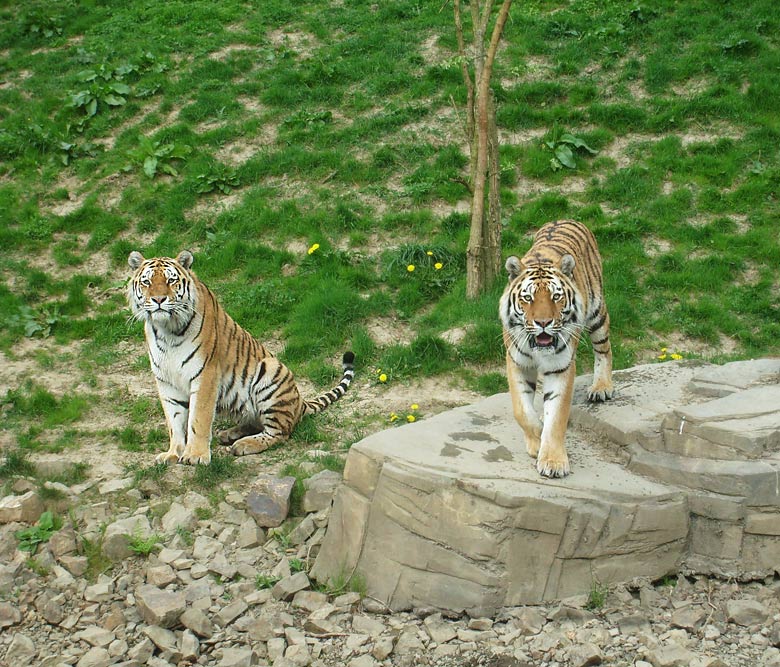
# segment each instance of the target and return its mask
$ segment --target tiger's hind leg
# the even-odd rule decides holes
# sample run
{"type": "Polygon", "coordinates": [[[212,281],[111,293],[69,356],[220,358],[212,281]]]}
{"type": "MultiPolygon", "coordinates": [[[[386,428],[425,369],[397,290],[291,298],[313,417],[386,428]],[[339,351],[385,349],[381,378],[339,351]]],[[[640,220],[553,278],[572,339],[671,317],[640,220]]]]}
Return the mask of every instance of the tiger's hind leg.
{"type": "Polygon", "coordinates": [[[220,444],[226,446],[232,445],[238,440],[245,436],[252,435],[258,432],[259,428],[258,426],[249,424],[241,424],[236,426],[218,431],[216,436],[220,444]]]}
{"type": "Polygon", "coordinates": [[[611,399],[615,393],[612,381],[612,353],[609,336],[609,330],[610,322],[608,313],[604,305],[601,310],[591,328],[589,326],[589,333],[594,353],[594,365],[593,382],[588,392],[588,400],[592,402],[599,402],[611,399]]]}
{"type": "Polygon", "coordinates": [[[242,456],[260,453],[279,443],[287,440],[289,436],[283,433],[276,433],[265,431],[242,437],[233,444],[230,451],[235,456],[242,456]]]}

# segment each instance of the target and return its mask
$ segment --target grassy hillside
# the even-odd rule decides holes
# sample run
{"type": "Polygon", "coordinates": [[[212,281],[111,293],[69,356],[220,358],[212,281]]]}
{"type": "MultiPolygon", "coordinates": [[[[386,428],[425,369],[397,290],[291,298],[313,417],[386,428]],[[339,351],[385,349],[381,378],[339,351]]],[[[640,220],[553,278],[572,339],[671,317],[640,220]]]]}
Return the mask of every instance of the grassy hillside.
{"type": "MultiPolygon", "coordinates": [[[[334,382],[342,350],[352,347],[358,356],[358,375],[379,400],[350,427],[323,421],[298,435],[303,443],[345,444],[387,420],[387,391],[423,377],[485,393],[505,390],[496,306],[503,284],[475,303],[464,301],[469,198],[462,182],[469,161],[462,123],[463,97],[450,3],[410,0],[376,3],[355,0],[106,2],[3,2],[0,11],[0,348],[4,355],[1,446],[54,452],[96,441],[128,451],[160,450],[166,435],[143,353],[141,326],[128,322],[124,293],[128,252],[174,255],[184,247],[195,252],[195,270],[215,290],[233,317],[259,338],[272,341],[296,374],[319,388],[334,382]]],[[[575,217],[590,226],[601,243],[617,368],[675,353],[718,360],[777,354],[780,247],[778,216],[780,110],[780,18],[771,0],[721,4],[702,0],[645,2],[515,2],[494,77],[500,131],[505,255],[525,252],[533,231],[550,218],[575,217]]],[[[584,343],[578,359],[584,372],[592,360],[584,343]]]]}

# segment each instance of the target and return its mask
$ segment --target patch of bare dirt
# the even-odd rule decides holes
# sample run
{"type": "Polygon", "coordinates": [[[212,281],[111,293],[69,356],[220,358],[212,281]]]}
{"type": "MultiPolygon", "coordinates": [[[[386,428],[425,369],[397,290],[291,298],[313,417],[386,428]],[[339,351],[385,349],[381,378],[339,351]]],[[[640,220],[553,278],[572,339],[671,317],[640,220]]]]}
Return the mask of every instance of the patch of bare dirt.
{"type": "Polygon", "coordinates": [[[265,124],[259,131],[257,135],[245,138],[243,137],[235,141],[226,144],[220,148],[215,153],[215,157],[223,163],[233,166],[238,166],[244,163],[253,157],[265,147],[275,145],[277,134],[277,129],[275,124],[265,124]]]}
{"type": "Polygon", "coordinates": [[[312,34],[300,31],[288,31],[281,29],[277,29],[269,32],[267,36],[272,45],[278,48],[284,48],[293,52],[302,58],[307,58],[311,57],[314,51],[320,44],[318,39],[312,34]]]}
{"type": "Polygon", "coordinates": [[[401,345],[408,345],[415,337],[415,332],[409,324],[395,318],[374,318],[366,325],[366,329],[369,335],[376,344],[380,346],[401,345]]]}

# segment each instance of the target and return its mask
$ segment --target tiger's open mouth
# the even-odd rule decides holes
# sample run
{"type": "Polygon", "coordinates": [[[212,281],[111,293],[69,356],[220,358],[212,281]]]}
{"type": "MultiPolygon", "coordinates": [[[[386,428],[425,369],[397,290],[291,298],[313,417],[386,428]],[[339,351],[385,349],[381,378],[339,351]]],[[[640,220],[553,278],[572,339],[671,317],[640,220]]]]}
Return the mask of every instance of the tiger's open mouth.
{"type": "Polygon", "coordinates": [[[552,336],[546,333],[542,333],[535,336],[534,340],[535,346],[540,347],[549,347],[554,345],[555,340],[554,336],[552,336]]]}

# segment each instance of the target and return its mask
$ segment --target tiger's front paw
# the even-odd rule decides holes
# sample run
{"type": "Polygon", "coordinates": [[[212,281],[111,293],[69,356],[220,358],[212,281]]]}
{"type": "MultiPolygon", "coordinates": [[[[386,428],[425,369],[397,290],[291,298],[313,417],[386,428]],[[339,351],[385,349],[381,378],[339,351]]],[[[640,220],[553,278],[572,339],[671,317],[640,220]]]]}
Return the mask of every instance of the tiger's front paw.
{"type": "Polygon", "coordinates": [[[536,466],[538,473],[544,477],[553,478],[559,478],[564,477],[570,473],[570,466],[568,457],[564,452],[563,456],[545,456],[538,458],[536,466]]]}
{"type": "Polygon", "coordinates": [[[168,450],[170,451],[158,454],[155,458],[155,463],[158,465],[167,465],[178,462],[179,458],[178,452],[168,450]]]}
{"type": "Polygon", "coordinates": [[[526,450],[529,456],[536,458],[538,454],[540,447],[540,438],[535,438],[526,436],[525,440],[526,444],[526,450]]]}
{"type": "Polygon", "coordinates": [[[257,435],[252,436],[246,436],[236,441],[231,448],[231,453],[235,456],[244,456],[259,453],[266,450],[272,442],[267,438],[257,435]]]}
{"type": "Polygon", "coordinates": [[[614,389],[611,384],[601,383],[597,383],[590,387],[587,397],[589,402],[604,402],[614,397],[614,389]]]}
{"type": "Polygon", "coordinates": [[[211,460],[211,453],[208,449],[204,452],[196,452],[192,450],[185,450],[185,451],[179,459],[180,463],[191,465],[208,465],[211,460]]]}

